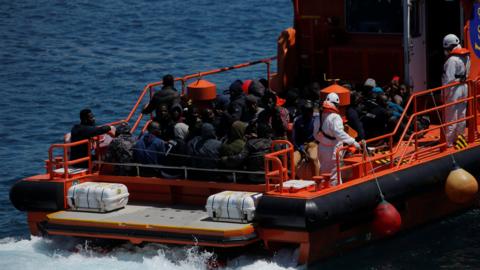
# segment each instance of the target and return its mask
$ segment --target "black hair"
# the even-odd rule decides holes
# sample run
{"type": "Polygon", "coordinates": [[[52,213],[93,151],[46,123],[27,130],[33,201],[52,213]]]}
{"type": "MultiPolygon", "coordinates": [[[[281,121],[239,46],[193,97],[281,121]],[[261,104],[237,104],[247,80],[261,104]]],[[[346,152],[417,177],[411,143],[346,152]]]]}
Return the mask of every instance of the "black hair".
{"type": "Polygon", "coordinates": [[[88,119],[89,114],[93,112],[88,108],[86,108],[80,111],[80,120],[83,122],[88,119]]]}
{"type": "Polygon", "coordinates": [[[170,74],[166,74],[168,75],[163,76],[162,83],[163,81],[163,86],[174,86],[174,77],[170,74]]]}

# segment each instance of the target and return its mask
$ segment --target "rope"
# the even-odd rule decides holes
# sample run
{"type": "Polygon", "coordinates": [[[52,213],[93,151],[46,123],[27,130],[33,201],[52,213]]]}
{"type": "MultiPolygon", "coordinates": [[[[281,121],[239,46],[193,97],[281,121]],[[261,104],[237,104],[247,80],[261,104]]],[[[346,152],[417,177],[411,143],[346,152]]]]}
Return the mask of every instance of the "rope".
{"type": "Polygon", "coordinates": [[[368,162],[369,162],[372,167],[372,169],[371,171],[375,179],[375,182],[378,189],[381,201],[384,201],[384,195],[379,184],[378,179],[375,173],[375,168],[371,159],[368,155],[367,147],[365,141],[362,141],[361,144],[363,146],[364,156],[366,153],[366,158],[368,162]]]}

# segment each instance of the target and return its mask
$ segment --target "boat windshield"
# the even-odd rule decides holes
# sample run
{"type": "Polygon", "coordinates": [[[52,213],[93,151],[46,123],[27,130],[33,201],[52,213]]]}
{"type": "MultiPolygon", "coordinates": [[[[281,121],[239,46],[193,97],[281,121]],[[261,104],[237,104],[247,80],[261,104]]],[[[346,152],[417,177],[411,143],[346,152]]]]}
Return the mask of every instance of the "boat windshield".
{"type": "Polygon", "coordinates": [[[371,33],[402,33],[402,9],[400,0],[346,0],[346,26],[348,32],[371,33]]]}

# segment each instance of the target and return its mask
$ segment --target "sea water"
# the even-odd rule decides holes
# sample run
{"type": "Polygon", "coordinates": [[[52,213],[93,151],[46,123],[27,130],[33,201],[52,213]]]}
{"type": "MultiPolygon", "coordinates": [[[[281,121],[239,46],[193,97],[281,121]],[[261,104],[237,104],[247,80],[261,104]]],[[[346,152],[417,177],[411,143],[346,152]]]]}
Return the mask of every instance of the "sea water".
{"type": "MultiPolygon", "coordinates": [[[[124,244],[105,249],[87,241],[65,238],[44,239],[30,236],[26,222],[26,216],[12,207],[8,198],[9,189],[18,179],[43,172],[49,144],[62,142],[63,135],[78,121],[78,112],[87,106],[93,110],[99,124],[126,117],[143,87],[148,83],[161,80],[162,75],[169,73],[178,76],[272,56],[276,54],[276,39],[281,31],[293,24],[292,0],[164,0],[160,1],[146,0],[82,0],[72,1],[50,0],[0,1],[0,269],[183,269],[206,269],[215,254],[193,247],[177,247],[154,244],[139,246],[124,244]]],[[[451,269],[480,268],[479,211],[470,212],[399,235],[392,239],[364,247],[317,264],[313,268],[330,269],[431,269],[444,268],[451,269]]],[[[219,268],[234,269],[294,269],[298,250],[281,250],[272,257],[254,254],[240,254],[219,268]]],[[[208,78],[218,85],[219,91],[226,89],[232,80],[265,77],[265,65],[208,78]]]]}

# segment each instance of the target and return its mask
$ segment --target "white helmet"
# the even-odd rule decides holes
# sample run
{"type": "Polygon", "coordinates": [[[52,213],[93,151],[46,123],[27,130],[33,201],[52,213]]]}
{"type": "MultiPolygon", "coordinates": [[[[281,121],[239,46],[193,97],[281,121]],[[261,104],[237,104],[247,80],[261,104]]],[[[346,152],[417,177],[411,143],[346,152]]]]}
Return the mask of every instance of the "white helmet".
{"type": "Polygon", "coordinates": [[[333,93],[329,93],[326,98],[326,101],[333,103],[338,106],[338,105],[340,102],[339,97],[336,93],[332,92],[333,93]]]}
{"type": "Polygon", "coordinates": [[[456,35],[452,34],[449,34],[445,36],[443,40],[443,48],[446,49],[450,50],[454,48],[455,47],[460,44],[460,40],[459,39],[456,35]]]}

